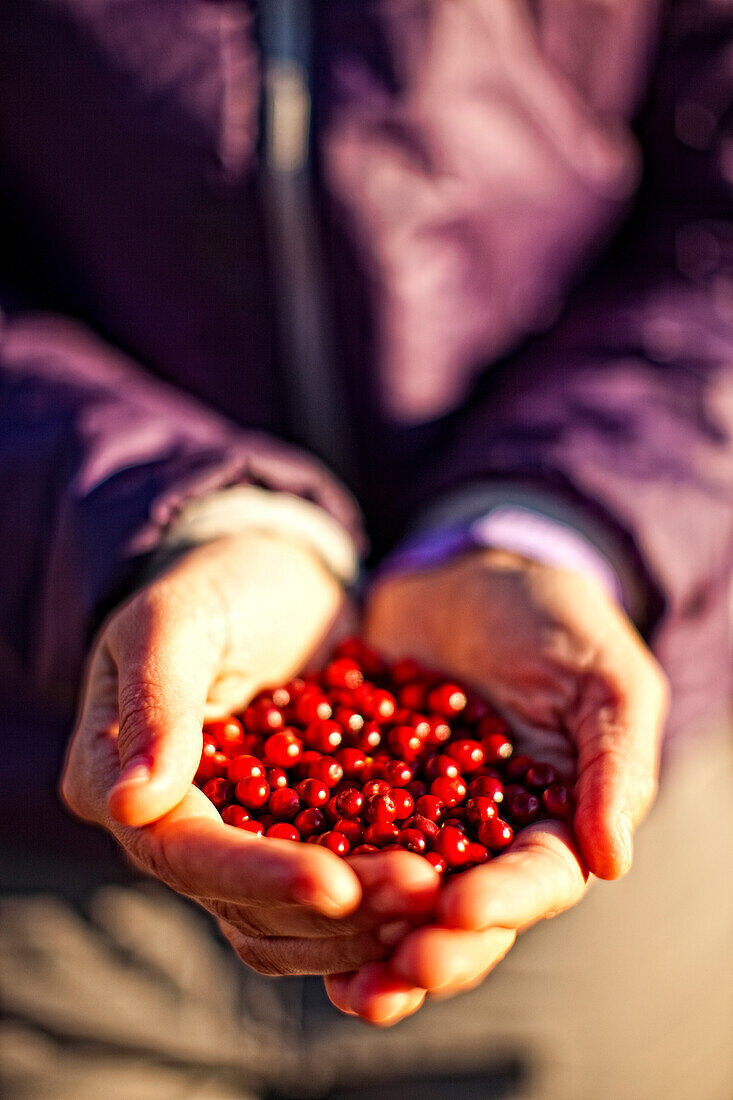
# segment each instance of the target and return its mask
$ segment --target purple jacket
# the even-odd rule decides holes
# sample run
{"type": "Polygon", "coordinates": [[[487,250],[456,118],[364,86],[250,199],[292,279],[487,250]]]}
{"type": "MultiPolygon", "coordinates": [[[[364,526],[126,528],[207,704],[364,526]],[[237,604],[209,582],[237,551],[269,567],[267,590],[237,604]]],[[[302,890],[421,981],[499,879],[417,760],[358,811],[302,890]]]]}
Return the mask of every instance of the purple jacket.
{"type": "Polygon", "coordinates": [[[2,335],[0,434],[3,569],[0,573],[0,691],[13,735],[24,738],[22,767],[55,760],[42,730],[67,731],[86,647],[99,616],[127,589],[182,499],[242,481],[306,494],[358,530],[353,497],[296,442],[341,456],[336,436],[353,452],[340,471],[360,505],[377,558],[436,497],[471,484],[522,483],[566,499],[613,532],[647,588],[648,630],[676,688],[673,731],[717,714],[730,703],[728,598],[733,540],[733,65],[731,8],[715,0],[589,4],[579,0],[324,0],[308,5],[312,50],[271,25],[273,0],[4,0],[0,6],[0,182],[3,198],[1,271],[7,313],[2,335]],[[308,435],[314,397],[299,391],[282,315],[321,327],[318,361],[330,359],[319,432],[308,435]],[[309,155],[271,145],[274,110],[300,123],[310,102],[309,155]]]}

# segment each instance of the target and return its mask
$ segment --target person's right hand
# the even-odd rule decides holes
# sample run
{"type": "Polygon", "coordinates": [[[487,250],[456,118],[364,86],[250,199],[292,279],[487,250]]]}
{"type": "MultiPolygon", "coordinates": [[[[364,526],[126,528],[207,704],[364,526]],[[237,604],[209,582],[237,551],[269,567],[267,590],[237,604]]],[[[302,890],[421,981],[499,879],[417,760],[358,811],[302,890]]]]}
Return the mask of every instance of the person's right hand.
{"type": "Polygon", "coordinates": [[[260,973],[279,974],[344,972],[385,956],[404,930],[399,921],[408,914],[415,923],[432,908],[439,877],[422,858],[401,852],[354,860],[353,867],[321,846],[259,838],[223,823],[217,810],[192,783],[201,755],[203,721],[241,709],[262,686],[284,681],[299,670],[325,638],[345,602],[340,586],[308,548],[275,536],[249,532],[193,550],[114,613],[103,628],[91,656],[78,724],[69,745],[61,792],[72,813],[111,831],[135,864],[214,913],[241,959],[260,973]]]}

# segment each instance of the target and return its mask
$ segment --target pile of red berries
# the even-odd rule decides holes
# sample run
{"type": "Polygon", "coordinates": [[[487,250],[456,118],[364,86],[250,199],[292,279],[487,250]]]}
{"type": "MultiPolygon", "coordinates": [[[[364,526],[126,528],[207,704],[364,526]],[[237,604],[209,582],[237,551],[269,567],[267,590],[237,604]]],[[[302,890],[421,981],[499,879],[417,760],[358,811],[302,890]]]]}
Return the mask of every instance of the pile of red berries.
{"type": "Polygon", "coordinates": [[[210,723],[205,727],[203,751],[195,782],[218,809],[225,823],[264,836],[319,844],[342,856],[402,848],[425,856],[440,872],[461,870],[484,862],[508,846],[517,830],[541,818],[572,819],[572,795],[552,766],[514,753],[507,724],[483,698],[405,658],[389,664],[363,642],[353,638],[340,644],[324,670],[259,694],[241,715],[210,723]]]}

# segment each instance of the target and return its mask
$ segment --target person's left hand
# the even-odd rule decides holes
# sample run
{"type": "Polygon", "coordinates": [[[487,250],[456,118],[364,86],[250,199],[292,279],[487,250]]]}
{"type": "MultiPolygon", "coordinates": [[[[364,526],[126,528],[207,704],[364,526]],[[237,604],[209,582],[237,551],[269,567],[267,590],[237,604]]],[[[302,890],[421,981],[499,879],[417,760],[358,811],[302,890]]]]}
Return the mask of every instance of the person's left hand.
{"type": "Polygon", "coordinates": [[[556,821],[539,822],[523,830],[503,854],[455,878],[442,890],[435,923],[409,932],[390,960],[324,979],[329,997],[339,1009],[377,1023],[392,1024],[419,1008],[427,993],[446,996],[474,987],[506,955],[518,933],[535,921],[556,915],[582,899],[590,873],[609,880],[627,872],[632,859],[632,830],[645,814],[655,794],[659,745],[668,700],[664,674],[622,611],[594,580],[498,550],[477,551],[437,569],[384,579],[372,592],[365,621],[368,640],[391,657],[409,655],[488,694],[511,721],[518,750],[555,765],[575,791],[577,806],[573,830],[556,821]]]}

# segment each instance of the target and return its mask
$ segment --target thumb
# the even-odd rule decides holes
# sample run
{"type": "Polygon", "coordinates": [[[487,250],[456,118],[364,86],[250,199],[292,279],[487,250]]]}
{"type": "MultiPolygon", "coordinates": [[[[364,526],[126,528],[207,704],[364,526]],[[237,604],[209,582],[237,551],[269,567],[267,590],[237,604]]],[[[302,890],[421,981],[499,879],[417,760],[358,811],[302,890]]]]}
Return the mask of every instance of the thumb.
{"type": "Polygon", "coordinates": [[[121,773],[108,795],[108,807],[111,815],[123,825],[140,826],[156,820],[178,805],[188,791],[200,761],[204,710],[214,671],[214,658],[201,639],[201,632],[177,617],[170,621],[166,617],[140,622],[134,616],[121,631],[112,650],[117,664],[119,725],[118,746],[121,773]]]}

